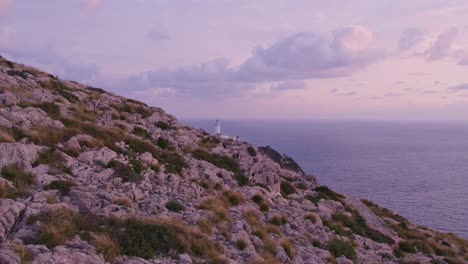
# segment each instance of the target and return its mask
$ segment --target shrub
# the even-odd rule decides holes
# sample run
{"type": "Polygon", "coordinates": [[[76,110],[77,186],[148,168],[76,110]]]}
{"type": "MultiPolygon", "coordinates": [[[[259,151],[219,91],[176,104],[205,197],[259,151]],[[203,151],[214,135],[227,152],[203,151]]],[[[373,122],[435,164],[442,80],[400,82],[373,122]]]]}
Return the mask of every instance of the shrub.
{"type": "Polygon", "coordinates": [[[270,146],[267,146],[263,147],[258,147],[259,151],[263,153],[268,157],[277,163],[283,168],[300,173],[304,173],[304,172],[300,166],[291,158],[285,155],[282,155],[271,147],[270,146]]]}
{"type": "Polygon", "coordinates": [[[235,206],[236,206],[244,202],[244,200],[240,192],[234,192],[230,190],[225,190],[224,192],[223,190],[223,195],[227,200],[230,205],[235,206]]]}
{"type": "Polygon", "coordinates": [[[30,250],[26,248],[23,244],[17,244],[15,243],[11,245],[12,248],[20,258],[20,263],[22,264],[26,264],[30,263],[34,260],[34,256],[30,250]]]}
{"type": "Polygon", "coordinates": [[[161,137],[160,136],[157,140],[156,145],[162,149],[168,149],[170,145],[171,145],[169,141],[161,137]]]}
{"type": "Polygon", "coordinates": [[[352,243],[336,238],[332,238],[328,243],[327,247],[331,254],[335,257],[345,256],[349,259],[356,261],[357,257],[357,256],[356,252],[352,243]]]}
{"type": "Polygon", "coordinates": [[[247,246],[247,245],[246,241],[242,239],[238,239],[236,242],[236,247],[240,250],[244,250],[247,246]]]}
{"type": "Polygon", "coordinates": [[[266,202],[262,202],[259,206],[260,210],[263,212],[268,212],[269,210],[269,206],[266,202]]]}
{"type": "Polygon", "coordinates": [[[349,207],[348,210],[351,214],[351,217],[341,212],[337,212],[332,215],[332,219],[336,222],[340,223],[344,226],[350,229],[352,232],[361,236],[369,238],[377,242],[382,243],[393,244],[395,240],[383,234],[368,227],[364,218],[355,210],[349,207]]]}
{"type": "Polygon", "coordinates": [[[280,226],[282,224],[281,219],[281,217],[277,215],[276,215],[269,221],[273,224],[277,226],[280,226]]]}
{"type": "Polygon", "coordinates": [[[20,190],[6,186],[5,184],[0,184],[0,198],[5,198],[14,199],[28,196],[29,194],[24,188],[20,190]]]}
{"type": "Polygon", "coordinates": [[[134,127],[133,131],[131,132],[136,135],[147,139],[151,139],[152,137],[150,133],[145,129],[140,127],[134,127]]]}
{"type": "Polygon", "coordinates": [[[161,129],[162,130],[168,130],[173,128],[168,124],[167,123],[162,121],[159,121],[155,123],[155,126],[161,129]]]}
{"type": "Polygon", "coordinates": [[[33,183],[35,176],[34,174],[25,172],[22,166],[18,163],[14,163],[12,164],[6,165],[2,168],[1,173],[2,176],[6,179],[12,182],[15,187],[18,188],[27,188],[33,183]]]}
{"type": "Polygon", "coordinates": [[[135,159],[130,159],[129,162],[129,166],[130,164],[134,172],[139,174],[140,173],[147,169],[146,168],[144,164],[139,160],[135,159]]]}
{"type": "Polygon", "coordinates": [[[320,200],[323,199],[327,199],[331,200],[340,201],[344,198],[344,196],[333,191],[327,187],[325,186],[319,186],[314,189],[314,191],[318,193],[315,196],[309,195],[304,196],[304,198],[312,202],[317,205],[320,200]]]}
{"type": "Polygon", "coordinates": [[[170,211],[176,212],[180,212],[184,210],[184,206],[179,203],[179,202],[172,200],[170,201],[168,201],[165,205],[166,208],[170,211]]]}
{"type": "Polygon", "coordinates": [[[198,226],[201,231],[206,234],[211,235],[212,231],[212,223],[207,219],[202,219],[197,222],[197,224],[198,226]]]}
{"type": "Polygon", "coordinates": [[[295,188],[291,183],[287,181],[283,181],[280,186],[281,192],[283,195],[284,196],[290,195],[291,194],[296,193],[296,189],[295,188]]]}
{"type": "Polygon", "coordinates": [[[0,142],[14,142],[26,137],[25,133],[19,128],[12,128],[0,127],[0,142]]]}
{"type": "Polygon", "coordinates": [[[184,158],[182,156],[175,152],[164,152],[157,156],[158,160],[164,164],[165,164],[165,171],[166,173],[181,174],[183,170],[187,165],[185,162],[184,158]]]}
{"type": "Polygon", "coordinates": [[[48,114],[50,118],[55,119],[59,119],[60,117],[60,110],[59,106],[53,103],[49,102],[44,102],[37,106],[37,107],[43,110],[48,114]]]}
{"type": "Polygon", "coordinates": [[[93,234],[91,235],[92,237],[90,242],[95,248],[97,253],[103,254],[104,258],[107,262],[112,262],[116,257],[120,255],[120,249],[116,241],[107,233],[101,233],[97,234],[93,234]]]}
{"type": "Polygon", "coordinates": [[[139,182],[142,180],[142,176],[139,174],[135,172],[133,168],[120,162],[117,162],[112,164],[114,169],[113,177],[118,177],[122,179],[122,181],[127,182],[139,182]]]}
{"type": "Polygon", "coordinates": [[[413,245],[412,245],[409,243],[404,241],[400,241],[402,242],[399,242],[398,246],[400,247],[397,248],[403,252],[410,253],[415,253],[417,252],[413,245]]]}
{"type": "Polygon", "coordinates": [[[48,185],[44,188],[47,190],[52,190],[50,189],[59,190],[62,195],[66,195],[68,194],[70,190],[74,185],[72,182],[66,181],[57,180],[53,181],[48,185]]]}
{"type": "Polygon", "coordinates": [[[305,217],[305,219],[311,221],[314,225],[317,221],[316,217],[312,214],[307,214],[305,217]]]}
{"type": "Polygon", "coordinates": [[[8,143],[15,142],[15,138],[7,131],[3,128],[0,128],[0,143],[4,143],[4,142],[8,143]]]}
{"type": "Polygon", "coordinates": [[[263,197],[260,195],[257,194],[252,196],[252,201],[256,204],[258,205],[259,204],[263,201],[263,197]]]}
{"type": "Polygon", "coordinates": [[[248,154],[253,157],[255,157],[257,154],[254,148],[250,146],[247,148],[247,150],[248,154]]]}
{"type": "Polygon", "coordinates": [[[234,173],[234,179],[238,182],[239,186],[244,186],[248,184],[248,179],[243,173],[237,161],[232,158],[226,156],[222,156],[217,154],[211,153],[201,149],[196,149],[192,154],[195,159],[202,160],[209,162],[217,167],[225,169],[234,173]]]}
{"type": "Polygon", "coordinates": [[[203,201],[199,208],[205,210],[210,210],[213,214],[213,220],[216,222],[231,221],[231,217],[229,213],[229,205],[224,199],[217,197],[213,198],[208,198],[207,200],[203,201]]]}
{"type": "Polygon", "coordinates": [[[172,220],[130,218],[124,221],[118,221],[110,230],[116,238],[120,247],[122,254],[130,256],[135,256],[147,259],[152,258],[158,254],[165,253],[172,251],[179,253],[187,253],[194,256],[203,258],[212,259],[218,257],[222,250],[219,246],[207,238],[202,234],[179,222],[172,220]]]}
{"type": "Polygon", "coordinates": [[[281,245],[290,259],[294,259],[293,258],[296,254],[296,250],[293,244],[288,240],[286,240],[282,242],[281,245]]]}
{"type": "Polygon", "coordinates": [[[204,137],[200,142],[199,144],[200,146],[208,149],[212,148],[216,146],[220,143],[220,141],[217,137],[211,136],[210,137],[208,133],[207,135],[209,136],[204,137]]]}
{"type": "Polygon", "coordinates": [[[123,196],[118,197],[116,201],[117,204],[123,206],[127,208],[132,208],[133,206],[133,201],[129,198],[125,196],[121,195],[123,196]]]}
{"type": "Polygon", "coordinates": [[[39,220],[44,224],[40,225],[38,238],[40,243],[45,245],[50,248],[54,248],[54,247],[62,244],[74,237],[79,231],[79,226],[77,225],[76,218],[77,214],[73,211],[65,208],[61,208],[34,216],[31,220],[39,220]]]}

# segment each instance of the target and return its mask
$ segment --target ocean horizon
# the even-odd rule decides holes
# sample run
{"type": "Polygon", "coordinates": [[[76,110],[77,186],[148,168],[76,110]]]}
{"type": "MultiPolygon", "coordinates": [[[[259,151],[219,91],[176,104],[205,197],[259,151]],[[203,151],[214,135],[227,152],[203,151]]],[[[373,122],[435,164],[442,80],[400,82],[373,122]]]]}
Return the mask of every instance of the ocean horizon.
{"type": "MultiPolygon", "coordinates": [[[[221,120],[222,133],[233,136],[239,136],[241,140],[260,146],[269,145],[281,152],[295,159],[307,173],[316,176],[320,184],[329,186],[334,189],[364,199],[369,199],[389,209],[393,210],[412,221],[445,232],[451,232],[468,239],[468,161],[468,122],[457,121],[358,121],[318,120],[314,121],[298,120],[291,121],[283,120],[231,120],[221,120]]],[[[201,129],[213,134],[215,120],[197,119],[181,119],[185,123],[201,129]]]]}

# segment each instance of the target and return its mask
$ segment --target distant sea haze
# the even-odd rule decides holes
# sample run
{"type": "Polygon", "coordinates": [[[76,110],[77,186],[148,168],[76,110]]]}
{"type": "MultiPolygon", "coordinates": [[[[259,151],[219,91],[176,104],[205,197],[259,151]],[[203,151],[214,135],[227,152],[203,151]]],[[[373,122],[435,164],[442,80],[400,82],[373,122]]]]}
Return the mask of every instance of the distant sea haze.
{"type": "MultiPolygon", "coordinates": [[[[414,222],[445,232],[452,232],[468,239],[468,122],[393,122],[335,121],[271,121],[221,120],[222,132],[229,135],[240,136],[241,140],[258,145],[269,145],[281,152],[293,157],[303,168],[308,173],[316,176],[321,184],[329,186],[338,191],[347,193],[360,198],[370,199],[382,206],[393,210],[414,222]]],[[[186,123],[213,133],[215,120],[182,120],[186,123]]]]}

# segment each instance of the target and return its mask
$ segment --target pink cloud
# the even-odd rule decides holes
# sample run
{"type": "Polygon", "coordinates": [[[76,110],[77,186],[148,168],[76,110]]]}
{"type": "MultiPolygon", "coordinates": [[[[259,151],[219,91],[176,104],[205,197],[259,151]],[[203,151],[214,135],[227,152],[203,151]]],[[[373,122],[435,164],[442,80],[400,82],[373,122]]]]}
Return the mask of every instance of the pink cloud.
{"type": "Polygon", "coordinates": [[[0,0],[0,15],[5,15],[9,13],[11,7],[12,1],[10,0],[0,0]]]}
{"type": "Polygon", "coordinates": [[[84,10],[89,13],[95,12],[101,4],[102,2],[102,0],[84,0],[84,10]]]}

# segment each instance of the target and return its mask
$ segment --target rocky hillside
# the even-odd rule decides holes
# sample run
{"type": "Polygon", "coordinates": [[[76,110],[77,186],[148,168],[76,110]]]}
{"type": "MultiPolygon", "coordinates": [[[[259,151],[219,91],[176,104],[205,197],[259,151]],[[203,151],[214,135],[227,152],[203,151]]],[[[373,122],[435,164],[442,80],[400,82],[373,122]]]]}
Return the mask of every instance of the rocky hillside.
{"type": "Polygon", "coordinates": [[[269,147],[258,147],[247,143],[218,139],[202,130],[183,125],[177,119],[158,108],[71,81],[61,80],[52,75],[0,58],[0,263],[126,263],[130,264],[167,263],[468,263],[468,242],[452,234],[445,234],[412,224],[404,218],[375,204],[338,193],[318,184],[315,177],[306,175],[294,161],[269,147]]]}

